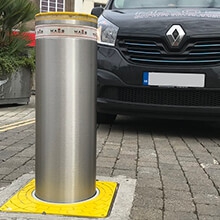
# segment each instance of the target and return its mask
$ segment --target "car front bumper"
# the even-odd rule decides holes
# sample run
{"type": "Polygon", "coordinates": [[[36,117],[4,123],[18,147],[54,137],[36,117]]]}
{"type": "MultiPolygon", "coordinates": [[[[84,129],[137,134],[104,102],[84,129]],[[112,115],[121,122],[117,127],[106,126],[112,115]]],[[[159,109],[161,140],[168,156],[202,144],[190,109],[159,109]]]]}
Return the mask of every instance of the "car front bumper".
{"type": "Polygon", "coordinates": [[[132,63],[126,60],[116,48],[104,46],[98,46],[98,60],[97,83],[97,112],[114,114],[135,115],[143,115],[148,117],[165,118],[195,119],[204,120],[218,120],[220,113],[220,65],[215,65],[212,66],[208,65],[203,66],[197,65],[185,65],[181,66],[163,65],[142,65],[132,63]],[[205,74],[205,88],[176,87],[150,86],[143,85],[143,73],[147,71],[152,72],[177,73],[192,73],[205,74]]]}

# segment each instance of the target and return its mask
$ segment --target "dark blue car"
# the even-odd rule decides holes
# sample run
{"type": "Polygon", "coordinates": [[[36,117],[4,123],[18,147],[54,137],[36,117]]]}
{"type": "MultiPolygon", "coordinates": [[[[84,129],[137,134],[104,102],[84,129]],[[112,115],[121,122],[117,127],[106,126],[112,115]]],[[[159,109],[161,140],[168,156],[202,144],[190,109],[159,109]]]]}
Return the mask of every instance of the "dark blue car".
{"type": "Polygon", "coordinates": [[[220,0],[117,0],[110,0],[104,9],[98,8],[93,9],[92,14],[99,16],[98,27],[98,64],[97,77],[98,81],[97,94],[97,114],[98,122],[103,123],[113,121],[117,114],[128,115],[141,115],[152,118],[162,118],[212,120],[218,120],[220,115],[220,7],[220,0]]]}

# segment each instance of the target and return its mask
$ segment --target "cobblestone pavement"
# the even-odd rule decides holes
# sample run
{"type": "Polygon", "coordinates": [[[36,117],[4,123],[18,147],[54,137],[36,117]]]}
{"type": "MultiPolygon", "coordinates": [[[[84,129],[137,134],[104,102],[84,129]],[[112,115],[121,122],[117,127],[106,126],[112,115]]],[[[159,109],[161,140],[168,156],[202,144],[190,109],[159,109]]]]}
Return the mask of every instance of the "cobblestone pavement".
{"type": "MultiPolygon", "coordinates": [[[[130,178],[137,179],[137,182],[133,207],[130,214],[130,220],[220,220],[220,124],[204,122],[192,122],[157,120],[147,120],[140,118],[118,117],[114,124],[110,125],[97,125],[97,175],[113,177],[120,175],[126,176],[130,178]]],[[[0,107],[0,188],[9,185],[11,182],[24,174],[34,171],[35,156],[35,129],[33,120],[35,116],[34,103],[34,95],[30,104],[23,106],[8,106],[0,107]]]]}

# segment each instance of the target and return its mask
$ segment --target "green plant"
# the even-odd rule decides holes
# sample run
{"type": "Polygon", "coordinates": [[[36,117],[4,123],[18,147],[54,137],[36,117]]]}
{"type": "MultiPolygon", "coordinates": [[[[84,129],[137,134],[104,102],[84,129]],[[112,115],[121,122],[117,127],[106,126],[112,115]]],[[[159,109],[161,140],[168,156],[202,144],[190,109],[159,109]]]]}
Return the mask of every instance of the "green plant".
{"type": "Polygon", "coordinates": [[[31,69],[32,73],[35,69],[35,50],[33,49],[29,49],[29,54],[26,53],[26,55],[19,56],[19,55],[15,53],[11,54],[6,50],[5,51],[1,49],[0,50],[0,79],[2,75],[3,76],[13,73],[19,68],[22,67],[26,67],[31,69]]]}
{"type": "Polygon", "coordinates": [[[30,67],[32,70],[34,67],[34,56],[33,52],[27,52],[27,45],[29,41],[23,31],[27,31],[26,26],[26,22],[32,20],[37,12],[35,4],[29,0],[0,0],[0,75],[5,75],[11,73],[15,71],[20,67],[30,67]],[[16,30],[16,33],[13,31],[16,30]]]}

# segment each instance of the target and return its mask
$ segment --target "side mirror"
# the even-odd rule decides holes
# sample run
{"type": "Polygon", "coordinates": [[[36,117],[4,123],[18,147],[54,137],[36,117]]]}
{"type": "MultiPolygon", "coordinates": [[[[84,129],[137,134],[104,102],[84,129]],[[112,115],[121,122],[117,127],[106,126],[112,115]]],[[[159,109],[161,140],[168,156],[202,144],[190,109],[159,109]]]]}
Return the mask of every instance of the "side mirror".
{"type": "Polygon", "coordinates": [[[91,14],[96,16],[97,17],[98,17],[103,13],[104,9],[105,8],[99,7],[94,7],[91,12],[91,14]]]}

